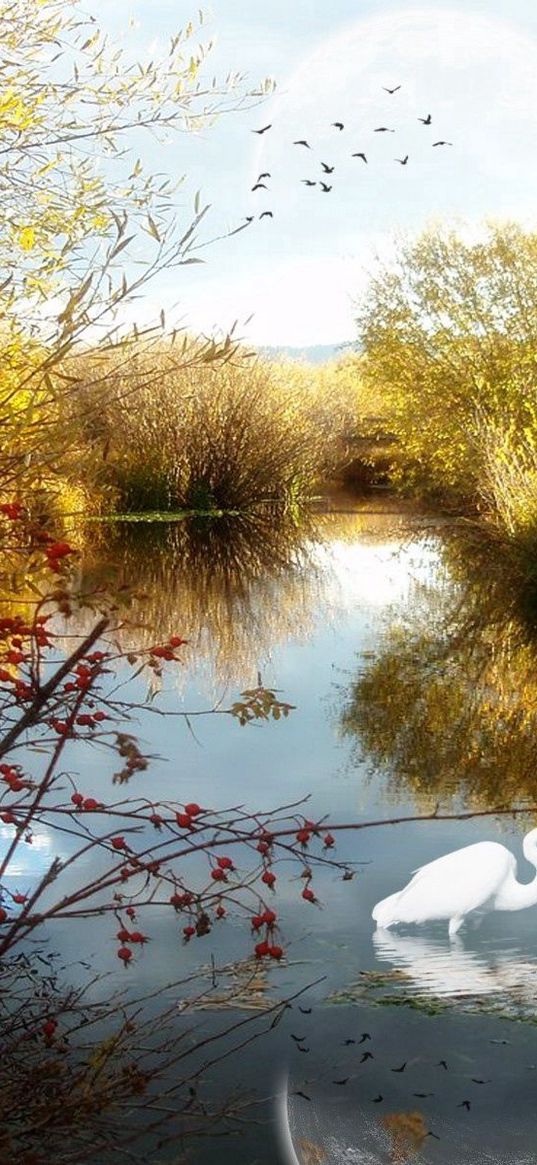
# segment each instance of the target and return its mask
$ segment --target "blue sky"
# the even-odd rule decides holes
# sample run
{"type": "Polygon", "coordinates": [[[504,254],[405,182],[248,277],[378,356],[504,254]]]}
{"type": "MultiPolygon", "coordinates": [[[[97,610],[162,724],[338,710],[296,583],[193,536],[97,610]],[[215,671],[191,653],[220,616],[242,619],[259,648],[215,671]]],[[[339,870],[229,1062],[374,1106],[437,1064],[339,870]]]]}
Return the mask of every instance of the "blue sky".
{"type": "MultiPolygon", "coordinates": [[[[244,232],[209,249],[204,266],[182,269],[163,279],[136,308],[137,317],[151,318],[163,306],[198,330],[226,329],[237,319],[240,333],[254,343],[306,345],[353,338],[352,298],[364,287],[377,255],[390,255],[396,234],[416,232],[433,221],[456,221],[470,230],[487,218],[514,218],[533,225],[537,171],[537,8],[533,0],[486,0],[416,3],[351,0],[216,0],[207,12],[206,34],[216,40],[206,70],[212,76],[240,69],[252,83],[270,75],[277,83],[275,95],[253,111],[229,114],[209,131],[145,150],[146,161],[175,176],[188,173],[188,182],[178,199],[178,213],[187,215],[195,189],[211,204],[210,234],[238,226],[246,215],[272,209],[274,219],[255,220],[244,232]],[[320,179],[322,161],[334,166],[330,193],[302,185],[302,178],[320,179]],[[270,170],[269,191],[250,192],[260,171],[270,170]],[[250,131],[270,121],[274,127],[260,139],[250,131]],[[313,149],[292,146],[294,139],[306,137],[313,149]],[[439,137],[453,142],[453,146],[432,148],[439,137]],[[399,84],[402,88],[391,97],[382,88],[399,84]],[[417,119],[431,113],[433,124],[424,127],[417,119]],[[345,123],[342,133],[330,126],[335,119],[345,123]],[[351,153],[364,150],[368,166],[351,153]],[[396,132],[374,134],[381,124],[396,132]],[[409,154],[404,168],[394,160],[409,154]]],[[[90,6],[104,28],[140,53],[153,53],[198,10],[182,0],[103,0],[90,6]]]]}

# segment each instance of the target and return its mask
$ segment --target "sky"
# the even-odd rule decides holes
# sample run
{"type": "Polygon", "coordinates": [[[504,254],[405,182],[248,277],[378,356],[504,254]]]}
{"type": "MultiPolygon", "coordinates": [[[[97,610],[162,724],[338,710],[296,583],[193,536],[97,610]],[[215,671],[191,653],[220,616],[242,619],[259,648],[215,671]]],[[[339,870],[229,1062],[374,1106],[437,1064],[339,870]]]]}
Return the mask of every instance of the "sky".
{"type": "MultiPolygon", "coordinates": [[[[354,338],[353,302],[366,286],[377,259],[390,257],[396,238],[444,221],[472,230],[487,219],[514,219],[534,226],[537,165],[537,6],[533,0],[428,0],[428,4],[372,0],[216,0],[206,8],[205,36],[216,41],[205,71],[210,78],[238,69],[252,86],[269,75],[276,83],[275,94],[255,107],[224,116],[214,128],[174,139],[167,145],[146,144],[144,160],[174,177],[188,174],[176,208],[186,221],[196,189],[211,206],[206,230],[213,237],[239,226],[251,213],[257,217],[245,230],[206,249],[204,264],[166,274],[136,307],[136,318],[152,319],[164,306],[169,316],[205,333],[225,330],[237,321],[237,332],[251,344],[304,346],[345,342],[354,338]],[[268,190],[250,191],[261,171],[269,171],[268,190]],[[260,137],[251,131],[270,123],[273,127],[260,137]],[[324,176],[333,189],[323,193],[318,183],[324,176]],[[300,137],[309,141],[311,149],[292,145],[300,137]],[[329,176],[322,174],[321,162],[335,168],[329,176]],[[273,218],[258,219],[265,209],[273,212],[273,218]],[[367,164],[351,153],[365,151],[367,164]],[[454,145],[432,147],[441,138],[454,145]],[[402,86],[391,96],[383,87],[402,86]],[[302,184],[305,177],[317,183],[313,188],[302,184]],[[374,133],[378,125],[396,132],[374,133]],[[417,120],[431,114],[431,126],[417,120]],[[341,120],[343,132],[330,124],[341,120]],[[409,155],[405,166],[395,160],[409,155]]],[[[140,55],[156,53],[197,11],[197,5],[177,0],[96,0],[87,6],[114,38],[140,55]]]]}

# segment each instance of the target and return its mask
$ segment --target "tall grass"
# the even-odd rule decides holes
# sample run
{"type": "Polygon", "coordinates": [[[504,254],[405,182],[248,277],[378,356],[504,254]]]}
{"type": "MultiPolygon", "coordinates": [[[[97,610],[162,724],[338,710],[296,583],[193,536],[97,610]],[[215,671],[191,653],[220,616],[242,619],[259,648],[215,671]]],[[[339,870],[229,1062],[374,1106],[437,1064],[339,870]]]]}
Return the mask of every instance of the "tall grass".
{"type": "Polygon", "coordinates": [[[127,365],[112,355],[96,374],[88,355],[87,382],[81,393],[86,407],[71,419],[80,429],[79,444],[89,451],[84,459],[85,471],[94,477],[96,491],[104,490],[120,511],[171,509],[243,511],[265,501],[288,505],[311,494],[319,482],[346,456],[349,436],[355,425],[356,381],[295,364],[273,364],[235,351],[230,359],[206,364],[199,360],[185,365],[170,346],[162,343],[158,350],[141,346],[127,365]],[[104,382],[108,386],[105,399],[101,388],[104,382]],[[99,407],[95,407],[97,383],[99,407]]]}

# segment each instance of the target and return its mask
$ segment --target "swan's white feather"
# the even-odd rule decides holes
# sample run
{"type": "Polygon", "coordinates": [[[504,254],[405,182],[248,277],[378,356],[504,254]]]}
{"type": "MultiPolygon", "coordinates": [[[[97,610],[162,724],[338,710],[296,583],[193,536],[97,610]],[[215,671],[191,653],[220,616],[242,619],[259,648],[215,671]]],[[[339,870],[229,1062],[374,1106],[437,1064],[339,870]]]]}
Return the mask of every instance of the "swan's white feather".
{"type": "Polygon", "coordinates": [[[406,887],[378,903],[373,910],[373,918],[379,926],[384,927],[400,922],[422,922],[433,919],[449,919],[459,916],[463,916],[492,904],[495,895],[507,878],[516,874],[516,862],[512,853],[499,843],[484,841],[461,848],[418,868],[406,887]]]}

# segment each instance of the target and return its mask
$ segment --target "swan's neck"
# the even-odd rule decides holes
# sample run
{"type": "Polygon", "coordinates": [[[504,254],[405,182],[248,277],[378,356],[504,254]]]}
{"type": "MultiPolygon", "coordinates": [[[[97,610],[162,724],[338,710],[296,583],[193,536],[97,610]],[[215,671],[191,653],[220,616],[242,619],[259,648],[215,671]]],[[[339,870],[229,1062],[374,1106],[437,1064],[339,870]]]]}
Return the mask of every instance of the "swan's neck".
{"type": "MultiPolygon", "coordinates": [[[[514,911],[529,907],[537,903],[537,868],[534,877],[529,883],[524,884],[519,882],[514,873],[510,874],[496,896],[495,905],[495,910],[514,911]]],[[[537,858],[531,857],[532,864],[537,865],[537,858]]]]}

